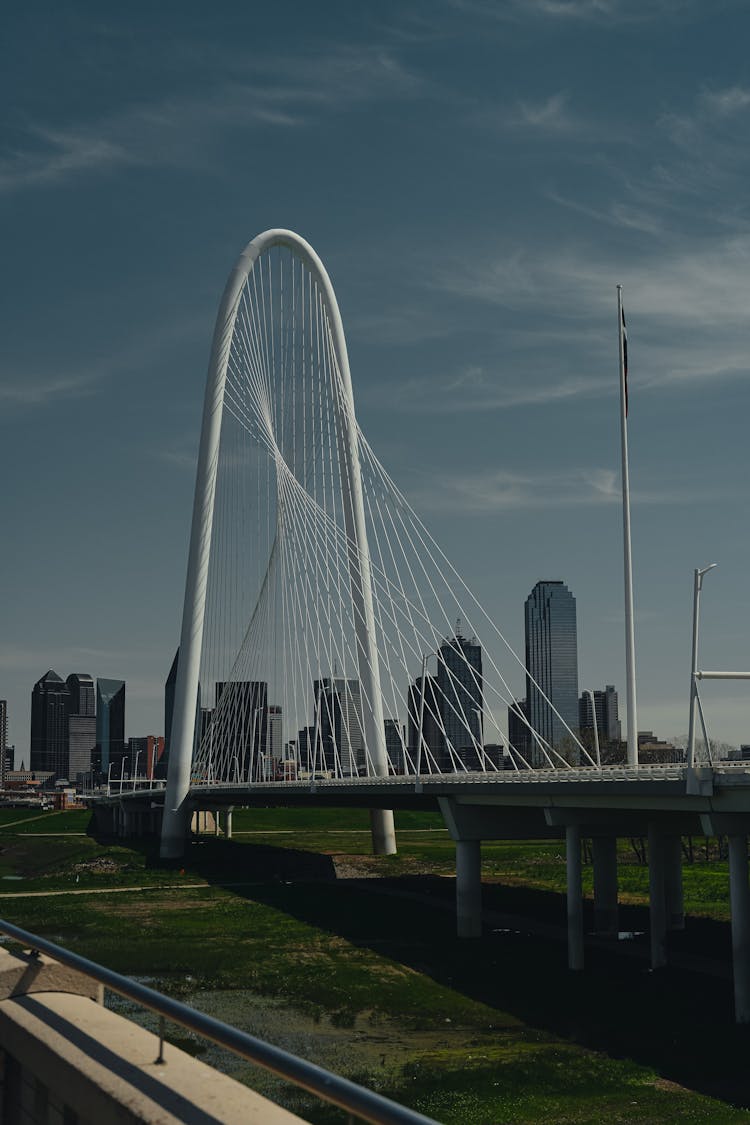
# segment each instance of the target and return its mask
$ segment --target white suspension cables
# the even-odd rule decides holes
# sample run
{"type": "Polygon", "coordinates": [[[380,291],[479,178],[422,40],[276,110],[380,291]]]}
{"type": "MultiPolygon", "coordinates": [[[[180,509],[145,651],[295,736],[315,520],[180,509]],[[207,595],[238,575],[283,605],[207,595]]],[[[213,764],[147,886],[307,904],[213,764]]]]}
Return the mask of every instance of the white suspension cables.
{"type": "Polygon", "coordinates": [[[534,732],[517,748],[508,742],[505,717],[513,698],[502,666],[521,664],[390,479],[356,425],[347,353],[340,314],[328,275],[312,248],[292,232],[273,230],[259,236],[246,248],[228,282],[217,319],[205,402],[170,755],[163,852],[169,854],[184,827],[184,804],[191,780],[253,783],[266,780],[446,772],[577,764],[591,759],[570,730],[569,745],[550,747],[534,732]]]}

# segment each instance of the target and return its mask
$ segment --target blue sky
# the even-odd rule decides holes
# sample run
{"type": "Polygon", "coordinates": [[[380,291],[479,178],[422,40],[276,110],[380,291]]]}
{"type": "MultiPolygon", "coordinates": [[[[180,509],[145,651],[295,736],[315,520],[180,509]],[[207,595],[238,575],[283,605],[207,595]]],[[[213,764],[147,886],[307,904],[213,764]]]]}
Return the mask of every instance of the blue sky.
{"type": "MultiPolygon", "coordinates": [[[[668,738],[686,730],[692,569],[718,560],[704,593],[701,665],[750,669],[746,463],[750,400],[747,296],[750,273],[748,9],[744,3],[667,0],[451,0],[313,4],[283,0],[275,4],[14,4],[6,14],[1,54],[0,216],[4,274],[0,370],[0,448],[3,500],[0,696],[9,700],[10,739],[27,756],[30,686],[48,667],[128,680],[128,736],[163,730],[163,685],[178,637],[200,410],[213,319],[226,275],[245,242],[267,226],[290,226],[314,244],[333,276],[347,331],[359,420],[379,456],[510,640],[521,648],[524,598],[539,578],[564,578],[578,599],[580,687],[624,686],[615,284],[622,283],[629,331],[631,386],[630,437],[640,725],[668,738]]],[[[713,684],[704,692],[711,735],[731,742],[750,741],[750,695],[741,684],[713,684]]]]}

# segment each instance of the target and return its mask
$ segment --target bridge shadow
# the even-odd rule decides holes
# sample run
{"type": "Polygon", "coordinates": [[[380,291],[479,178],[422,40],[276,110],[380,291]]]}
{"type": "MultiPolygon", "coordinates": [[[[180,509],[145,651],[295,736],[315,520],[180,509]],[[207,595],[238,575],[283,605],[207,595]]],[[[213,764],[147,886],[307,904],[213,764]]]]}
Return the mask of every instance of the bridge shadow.
{"type": "MultiPolygon", "coordinates": [[[[263,844],[208,838],[191,845],[183,866],[212,884],[230,886],[236,894],[262,903],[433,978],[436,982],[543,1031],[615,1057],[631,1059],[649,1067],[665,1079],[743,1107],[750,1107],[749,1029],[734,1026],[730,970],[731,948],[728,924],[691,918],[684,933],[672,936],[671,948],[680,964],[652,973],[648,967],[648,912],[645,907],[623,906],[620,926],[643,935],[625,943],[596,941],[587,947],[585,972],[571,974],[566,963],[564,896],[553,892],[487,882],[483,885],[484,931],[480,939],[459,939],[455,936],[454,879],[431,875],[338,879],[333,856],[263,844]],[[700,956],[704,972],[683,967],[700,956]]],[[[130,841],[155,865],[159,864],[156,846],[146,841],[130,841]]],[[[593,924],[588,903],[585,920],[589,931],[593,924]]]]}
{"type": "Polygon", "coordinates": [[[675,954],[719,958],[725,975],[715,975],[674,967],[652,973],[648,967],[648,911],[641,907],[623,907],[622,927],[645,936],[612,949],[601,943],[587,949],[585,973],[570,973],[566,962],[564,896],[553,892],[491,884],[484,885],[484,910],[490,920],[481,939],[455,938],[454,880],[430,875],[374,879],[336,880],[331,857],[250,844],[242,848],[248,855],[245,877],[266,872],[262,882],[252,886],[251,897],[431,977],[437,982],[522,1020],[525,1024],[614,1056],[633,1059],[656,1070],[662,1077],[741,1106],[750,1106],[750,1073],[747,1066],[750,1030],[733,1025],[729,925],[691,918],[684,934],[675,935],[672,944],[675,954]],[[501,923],[529,918],[546,933],[533,932],[531,927],[501,923]]]}

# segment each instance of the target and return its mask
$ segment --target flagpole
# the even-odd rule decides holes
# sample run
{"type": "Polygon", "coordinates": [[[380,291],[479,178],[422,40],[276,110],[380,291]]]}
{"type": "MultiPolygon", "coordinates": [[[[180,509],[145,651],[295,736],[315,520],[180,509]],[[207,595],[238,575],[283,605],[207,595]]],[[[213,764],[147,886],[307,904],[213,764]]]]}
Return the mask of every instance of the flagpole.
{"type": "Polygon", "coordinates": [[[630,520],[630,503],[627,426],[626,340],[622,299],[622,285],[617,285],[620,387],[621,450],[622,468],[624,575],[625,599],[627,710],[628,721],[627,734],[627,765],[638,768],[637,709],[636,696],[632,563],[630,520]]]}

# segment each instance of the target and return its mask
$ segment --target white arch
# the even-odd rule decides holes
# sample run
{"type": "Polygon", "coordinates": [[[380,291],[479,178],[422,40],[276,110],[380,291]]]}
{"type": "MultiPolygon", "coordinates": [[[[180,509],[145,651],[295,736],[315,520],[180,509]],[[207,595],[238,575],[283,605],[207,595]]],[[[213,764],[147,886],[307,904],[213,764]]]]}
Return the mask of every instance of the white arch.
{"type": "MultiPolygon", "coordinates": [[[[206,595],[221,428],[228,360],[242,291],[260,254],[276,246],[285,246],[308,266],[320,289],[331,330],[333,349],[341,380],[341,395],[334,396],[340,416],[340,432],[345,438],[340,454],[343,467],[342,479],[345,531],[350,544],[349,567],[356,633],[358,668],[363,697],[371,701],[364,714],[366,740],[378,775],[388,775],[381,690],[372,597],[370,560],[364,512],[358,440],[347,348],[340,311],[329,275],[314,249],[302,238],[290,230],[272,229],[255,236],[242,253],[228,279],[217,314],[207,378],[198,461],[173,716],[161,840],[161,857],[172,858],[183,854],[189,815],[188,802],[206,595]]],[[[376,853],[389,854],[396,851],[392,812],[373,810],[373,842],[376,853]]]]}

